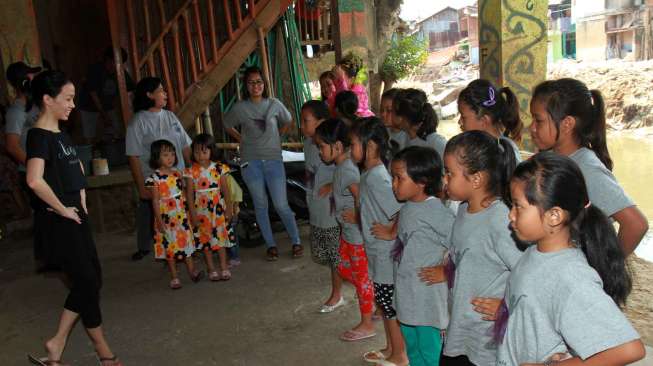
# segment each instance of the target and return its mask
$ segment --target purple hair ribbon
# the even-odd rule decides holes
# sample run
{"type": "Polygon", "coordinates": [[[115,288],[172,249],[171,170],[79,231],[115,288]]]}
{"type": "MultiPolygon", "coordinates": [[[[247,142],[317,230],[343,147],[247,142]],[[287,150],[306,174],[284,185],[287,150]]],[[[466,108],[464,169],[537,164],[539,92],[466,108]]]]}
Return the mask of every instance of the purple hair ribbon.
{"type": "Polygon", "coordinates": [[[401,239],[397,238],[393,247],[391,251],[391,257],[392,257],[394,261],[399,262],[401,261],[405,245],[401,239]]]}
{"type": "Polygon", "coordinates": [[[453,259],[453,253],[449,251],[447,261],[444,267],[444,270],[447,281],[448,288],[451,289],[453,288],[455,280],[455,275],[456,267],[455,263],[453,259]]]}
{"type": "Polygon", "coordinates": [[[509,311],[504,298],[501,302],[501,304],[497,312],[497,317],[494,324],[493,331],[493,340],[496,345],[502,344],[506,331],[509,318],[509,311]]]}
{"type": "Polygon", "coordinates": [[[488,90],[488,95],[489,99],[481,103],[485,107],[490,107],[495,105],[496,104],[495,93],[494,89],[491,87],[489,87],[488,90]]]}

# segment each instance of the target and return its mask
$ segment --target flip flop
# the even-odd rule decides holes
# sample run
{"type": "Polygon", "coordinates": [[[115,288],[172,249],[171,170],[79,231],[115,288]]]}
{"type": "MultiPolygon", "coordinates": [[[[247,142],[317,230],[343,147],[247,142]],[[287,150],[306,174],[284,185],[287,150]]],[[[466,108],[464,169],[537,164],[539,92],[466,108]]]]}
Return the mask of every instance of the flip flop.
{"type": "Polygon", "coordinates": [[[376,332],[366,333],[361,332],[359,331],[349,330],[345,332],[340,336],[340,339],[344,341],[351,342],[367,339],[376,336],[376,332]]]}
{"type": "Polygon", "coordinates": [[[385,360],[386,356],[379,350],[373,350],[375,351],[370,351],[365,353],[363,356],[364,361],[372,363],[378,363],[381,361],[385,360]]]}
{"type": "Polygon", "coordinates": [[[50,360],[46,357],[43,357],[39,358],[28,354],[27,356],[29,361],[33,364],[35,365],[44,366],[68,366],[68,364],[64,364],[61,360],[50,360]]]}

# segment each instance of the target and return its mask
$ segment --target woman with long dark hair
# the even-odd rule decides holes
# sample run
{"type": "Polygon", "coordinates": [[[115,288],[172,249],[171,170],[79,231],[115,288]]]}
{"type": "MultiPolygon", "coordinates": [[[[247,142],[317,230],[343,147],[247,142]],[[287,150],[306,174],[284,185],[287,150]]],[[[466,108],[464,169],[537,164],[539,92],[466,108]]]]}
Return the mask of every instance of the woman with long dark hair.
{"type": "Polygon", "coordinates": [[[85,187],[86,181],[82,165],[69,136],[59,129],[59,121],[67,121],[74,106],[75,87],[61,71],[46,71],[36,76],[31,84],[31,99],[42,111],[35,125],[27,134],[27,183],[36,195],[34,215],[34,239],[36,260],[42,265],[41,269],[61,271],[70,291],[65,303],[56,334],[45,343],[46,358],[28,357],[35,364],[45,366],[62,366],[61,358],[69,336],[76,322],[80,318],[94,347],[101,366],[122,366],[107,344],[102,328],[102,316],[99,302],[102,283],[101,269],[87,214],[85,187]]]}

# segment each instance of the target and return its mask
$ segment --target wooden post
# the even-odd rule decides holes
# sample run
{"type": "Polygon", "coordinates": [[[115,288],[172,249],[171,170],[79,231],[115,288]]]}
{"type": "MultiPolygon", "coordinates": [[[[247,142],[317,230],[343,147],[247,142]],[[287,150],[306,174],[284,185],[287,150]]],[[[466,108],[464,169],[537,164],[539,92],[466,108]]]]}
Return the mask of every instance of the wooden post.
{"type": "Polygon", "coordinates": [[[107,0],[106,2],[110,28],[110,31],[114,56],[114,61],[116,69],[116,76],[118,84],[122,116],[125,125],[126,127],[131,117],[131,113],[129,106],[125,76],[123,67],[122,66],[123,62],[121,54],[122,50],[120,46],[120,27],[118,19],[118,15],[115,1],[107,0]]]}
{"type": "Polygon", "coordinates": [[[133,0],[127,0],[126,4],[128,19],[129,34],[131,50],[131,57],[133,68],[134,76],[137,81],[141,79],[140,69],[139,64],[138,47],[136,39],[136,29],[133,10],[133,0]]]}
{"type": "Polygon", "coordinates": [[[185,86],[184,79],[181,53],[180,44],[179,33],[179,29],[178,22],[175,22],[172,28],[173,42],[174,52],[175,66],[175,70],[177,81],[177,86],[179,90],[179,102],[182,103],[185,97],[185,86]]]}
{"type": "Polygon", "coordinates": [[[207,106],[205,111],[202,113],[203,125],[203,131],[208,134],[212,136],[214,135],[213,130],[212,122],[210,112],[210,106],[207,106]]]}
{"type": "Polygon", "coordinates": [[[218,53],[218,47],[216,30],[215,21],[215,17],[213,4],[213,0],[207,0],[207,8],[209,25],[210,39],[213,59],[213,63],[217,63],[218,53]]]}
{"type": "MultiPolygon", "coordinates": [[[[203,28],[201,23],[199,7],[198,1],[194,0],[193,2],[194,18],[196,31],[197,33],[200,57],[201,68],[204,73],[206,71],[207,63],[206,53],[205,49],[203,28]]],[[[213,15],[209,14],[209,18],[213,15]]]]}
{"type": "Polygon", "coordinates": [[[191,33],[190,22],[188,12],[184,11],[182,16],[184,20],[184,26],[186,45],[188,49],[189,56],[188,61],[191,67],[191,74],[193,82],[194,83],[198,81],[198,74],[196,64],[196,60],[194,47],[191,33]]]}
{"type": "Polygon", "coordinates": [[[223,0],[223,6],[225,14],[225,18],[228,36],[229,40],[233,40],[233,32],[232,19],[230,10],[228,2],[228,0],[223,0]]]}
{"type": "Polygon", "coordinates": [[[268,56],[264,33],[262,27],[258,27],[257,30],[258,33],[259,47],[261,54],[261,58],[263,71],[266,84],[268,89],[268,93],[270,97],[274,97],[274,88],[271,82],[270,71],[269,67],[268,56]]]}

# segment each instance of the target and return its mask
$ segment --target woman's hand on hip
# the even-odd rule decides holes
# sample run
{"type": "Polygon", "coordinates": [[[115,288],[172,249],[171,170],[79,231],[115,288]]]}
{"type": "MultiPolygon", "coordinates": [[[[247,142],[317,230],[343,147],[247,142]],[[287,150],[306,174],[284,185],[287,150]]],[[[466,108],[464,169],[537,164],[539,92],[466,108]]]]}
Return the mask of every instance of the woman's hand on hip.
{"type": "Polygon", "coordinates": [[[78,214],[78,209],[75,207],[65,207],[60,211],[49,208],[47,209],[60,215],[61,216],[74,221],[78,224],[81,224],[81,220],[78,214]]]}

